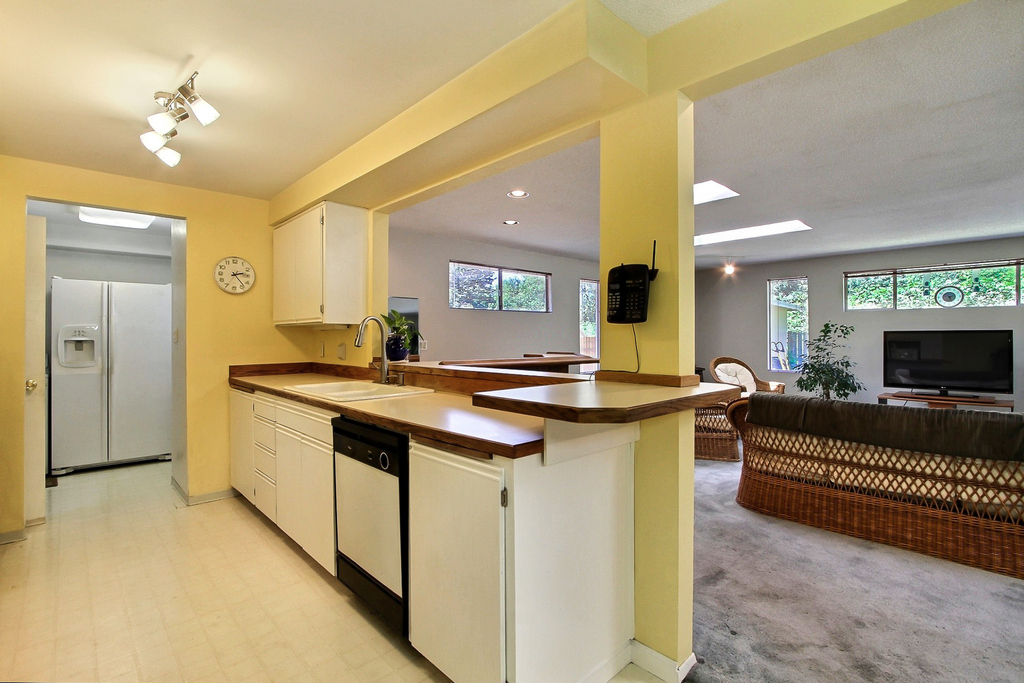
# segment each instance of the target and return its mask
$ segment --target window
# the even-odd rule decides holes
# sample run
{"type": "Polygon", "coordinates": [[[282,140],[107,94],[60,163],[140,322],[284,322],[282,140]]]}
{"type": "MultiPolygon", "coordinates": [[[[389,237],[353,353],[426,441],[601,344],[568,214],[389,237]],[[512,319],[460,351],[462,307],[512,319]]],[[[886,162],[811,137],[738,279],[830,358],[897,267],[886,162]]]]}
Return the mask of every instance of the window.
{"type": "Polygon", "coordinates": [[[449,308],[536,312],[550,312],[550,274],[491,266],[456,262],[449,263],[449,308]]]}
{"type": "Polygon", "coordinates": [[[796,371],[806,355],[806,347],[808,335],[808,286],[806,277],[774,279],[768,281],[768,317],[769,325],[768,370],[781,372],[796,371]]]}
{"type": "Polygon", "coordinates": [[[1022,303],[1020,296],[1021,260],[971,263],[865,272],[845,272],[845,301],[847,310],[884,309],[920,309],[969,307],[1012,306],[1022,303]]]}
{"type": "Polygon", "coordinates": [[[599,357],[600,302],[599,291],[599,282],[595,280],[581,279],[579,291],[580,329],[580,342],[579,349],[581,354],[593,357],[599,357]]]}

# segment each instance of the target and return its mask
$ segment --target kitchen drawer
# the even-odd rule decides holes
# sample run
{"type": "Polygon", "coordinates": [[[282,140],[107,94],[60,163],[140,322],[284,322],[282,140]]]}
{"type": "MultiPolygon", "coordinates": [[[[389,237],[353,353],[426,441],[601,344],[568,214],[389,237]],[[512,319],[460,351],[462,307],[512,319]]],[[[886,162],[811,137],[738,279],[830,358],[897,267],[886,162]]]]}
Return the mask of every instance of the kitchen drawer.
{"type": "Polygon", "coordinates": [[[254,503],[256,507],[272,521],[276,522],[276,485],[258,471],[254,473],[254,503]]]}
{"type": "Polygon", "coordinates": [[[254,441],[273,453],[276,449],[275,424],[256,416],[253,427],[254,441]]]}
{"type": "Polygon", "coordinates": [[[295,407],[290,405],[279,407],[277,411],[277,424],[283,425],[305,436],[329,445],[333,443],[333,430],[330,421],[334,414],[323,411],[295,407]]]}
{"type": "Polygon", "coordinates": [[[254,449],[254,468],[264,475],[273,482],[276,482],[276,459],[275,455],[260,445],[256,445],[254,449]]]}
{"type": "Polygon", "coordinates": [[[259,416],[264,418],[272,422],[276,421],[276,404],[264,398],[257,396],[254,400],[254,413],[259,416]]]}

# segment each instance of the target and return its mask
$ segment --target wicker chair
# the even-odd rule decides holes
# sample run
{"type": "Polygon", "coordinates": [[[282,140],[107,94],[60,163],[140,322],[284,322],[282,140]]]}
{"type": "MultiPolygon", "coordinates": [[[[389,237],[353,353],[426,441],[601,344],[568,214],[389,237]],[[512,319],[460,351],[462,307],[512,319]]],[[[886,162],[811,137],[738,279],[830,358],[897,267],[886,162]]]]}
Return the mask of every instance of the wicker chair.
{"type": "MultiPolygon", "coordinates": [[[[739,435],[726,418],[727,401],[714,406],[695,409],[695,455],[696,459],[727,461],[739,461],[738,439],[739,435]]],[[[744,390],[744,397],[755,391],[768,391],[776,393],[784,393],[785,383],[762,381],[745,362],[731,357],[717,357],[711,361],[710,371],[714,380],[721,383],[741,386],[744,390]]]]}

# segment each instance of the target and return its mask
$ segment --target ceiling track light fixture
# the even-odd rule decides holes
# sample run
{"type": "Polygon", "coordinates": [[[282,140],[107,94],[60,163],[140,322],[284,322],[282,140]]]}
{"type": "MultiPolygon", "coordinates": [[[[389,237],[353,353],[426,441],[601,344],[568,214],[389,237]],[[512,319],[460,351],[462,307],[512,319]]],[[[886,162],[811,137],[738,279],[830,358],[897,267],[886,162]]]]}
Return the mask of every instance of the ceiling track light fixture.
{"type": "Polygon", "coordinates": [[[165,111],[146,117],[152,130],[141,135],[140,139],[144,146],[169,166],[174,167],[180,162],[181,154],[165,146],[168,141],[177,134],[176,125],[190,117],[189,111],[204,127],[220,117],[219,112],[195,91],[195,80],[198,75],[197,70],[174,92],[159,91],[154,94],[154,99],[165,111]]]}

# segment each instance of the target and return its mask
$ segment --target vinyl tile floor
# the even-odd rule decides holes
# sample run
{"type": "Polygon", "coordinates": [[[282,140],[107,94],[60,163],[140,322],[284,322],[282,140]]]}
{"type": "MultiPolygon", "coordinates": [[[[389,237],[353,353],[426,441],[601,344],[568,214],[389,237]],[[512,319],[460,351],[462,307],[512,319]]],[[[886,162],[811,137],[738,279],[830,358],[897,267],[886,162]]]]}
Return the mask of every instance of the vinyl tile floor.
{"type": "MultiPolygon", "coordinates": [[[[28,529],[26,541],[0,546],[0,681],[95,681],[361,683],[411,683],[449,680],[251,506],[238,497],[187,507],[170,487],[170,463],[162,462],[83,472],[61,477],[58,487],[48,489],[47,523],[28,529]]],[[[658,679],[631,664],[614,679],[617,683],[657,683],[658,679]]]]}

